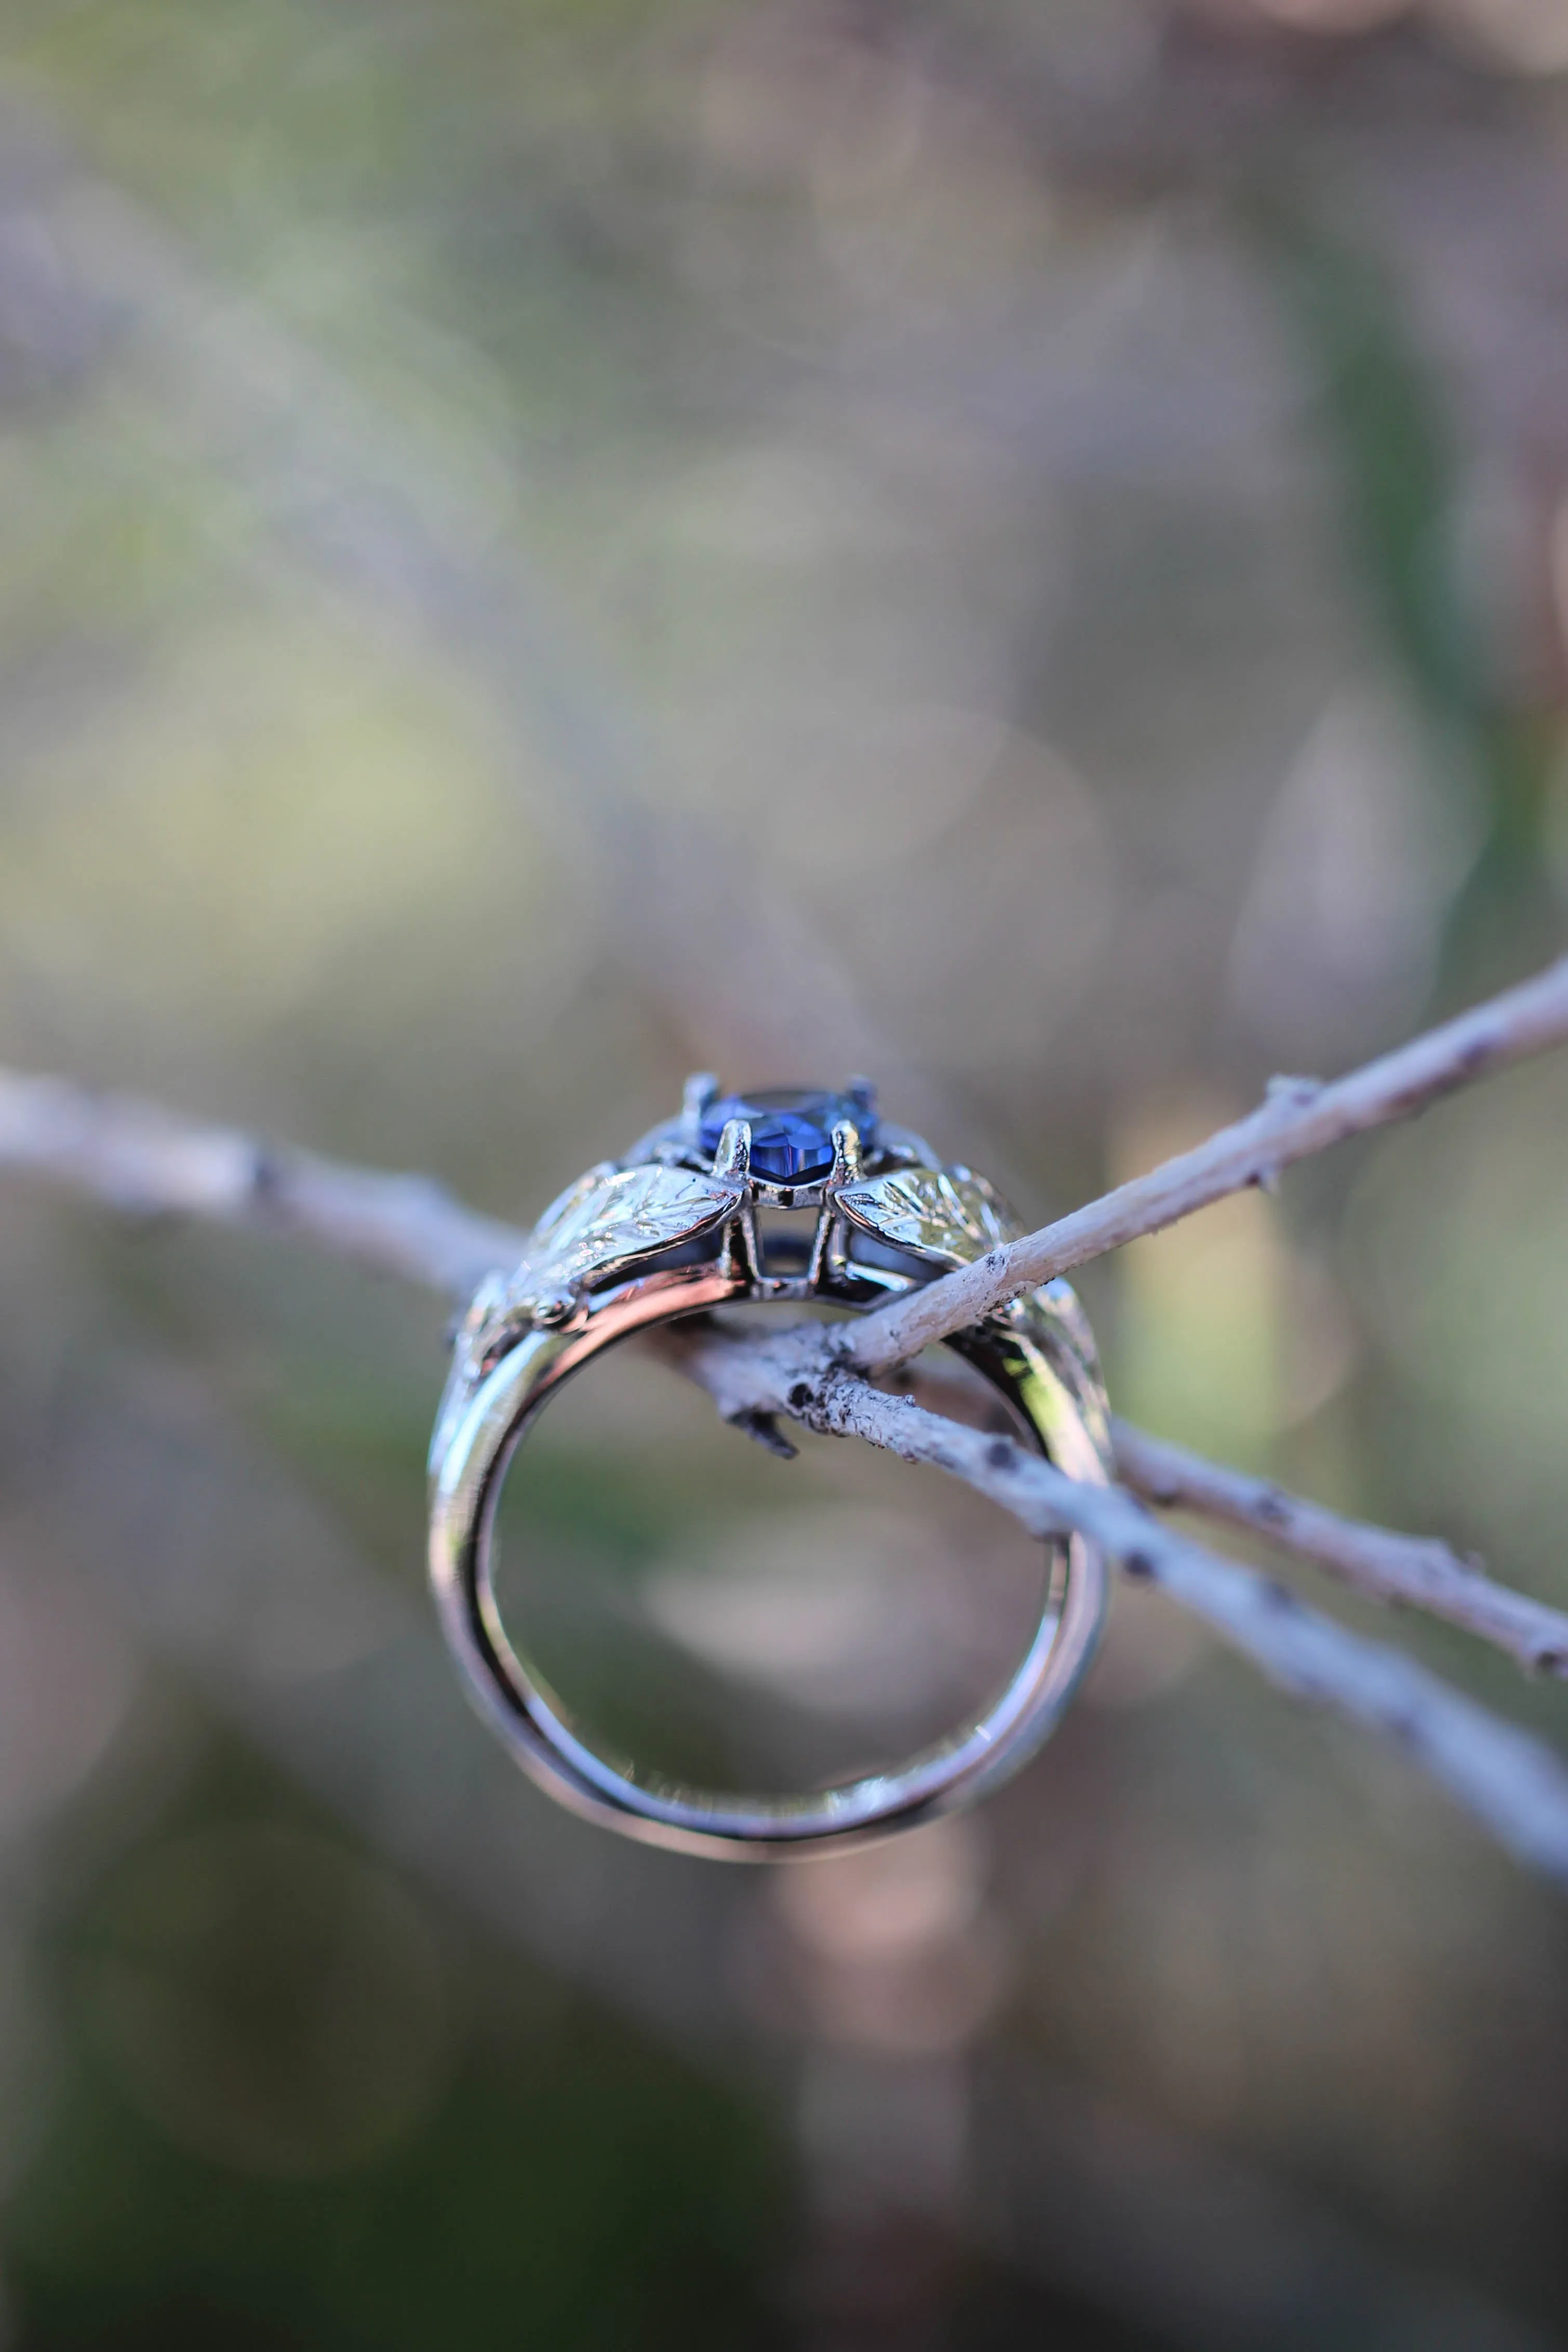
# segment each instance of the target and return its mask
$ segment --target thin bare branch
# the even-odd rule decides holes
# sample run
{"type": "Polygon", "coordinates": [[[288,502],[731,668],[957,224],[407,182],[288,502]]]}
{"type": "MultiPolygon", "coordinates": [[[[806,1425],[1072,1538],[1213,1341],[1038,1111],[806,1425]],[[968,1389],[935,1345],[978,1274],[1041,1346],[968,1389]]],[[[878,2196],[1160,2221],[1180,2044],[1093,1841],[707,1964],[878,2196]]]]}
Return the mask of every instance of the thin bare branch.
{"type": "Polygon", "coordinates": [[[1522,1862],[1568,1884],[1568,1771],[1542,1741],[1497,1717],[1417,1664],[1323,1617],[1257,1570],[1217,1557],[1174,1531],[1121,1487],[1081,1485],[1012,1440],[969,1429],[834,1369],[811,1383],[769,1364],[767,1350],[711,1330],[687,1334],[680,1345],[685,1369],[708,1390],[727,1419],[763,1413],[787,1415],[822,1433],[857,1437],[907,1462],[936,1467],[982,1493],[1041,1538],[1077,1529],[1099,1544],[1134,1579],[1155,1586],[1208,1624],[1283,1690],[1379,1733],[1438,1781],[1522,1862]]]}
{"type": "MultiPolygon", "coordinates": [[[[857,1341],[873,1364],[889,1366],[1019,1292],[1353,1134],[1415,1114],[1442,1094],[1568,1037],[1567,961],[1341,1081],[1282,1081],[1253,1117],[1104,1199],[855,1325],[742,1338],[707,1328],[664,1334],[664,1348],[705,1383],[728,1417],[755,1434],[774,1432],[778,1416],[864,1441],[965,1479],[1042,1535],[1082,1528],[1134,1577],[1155,1582],[1289,1690],[1392,1738],[1525,1861],[1568,1881],[1568,1771],[1534,1738],[1500,1721],[1413,1662],[1317,1615],[1267,1576],[1212,1555],[1158,1521],[1124,1488],[1081,1486],[1008,1439],[967,1429],[853,1376],[857,1341]]],[[[185,1214],[238,1228],[292,1234],[458,1297],[522,1254],[522,1234],[469,1211],[434,1183],[267,1150],[246,1136],[51,1078],[0,1071],[0,1164],[35,1171],[143,1217],[185,1214]]],[[[1488,1583],[1441,1547],[1362,1528],[1123,1432],[1124,1451],[1152,1497],[1206,1509],[1287,1543],[1365,1590],[1442,1614],[1535,1664],[1562,1667],[1561,1621],[1540,1605],[1488,1583]]]]}
{"type": "Polygon", "coordinates": [[[465,1301],[486,1274],[521,1257],[524,1234],[469,1210],[431,1179],[359,1169],[300,1152],[276,1150],[238,1131],[180,1118],[133,1097],[103,1094],[68,1081],[0,1069],[0,1165],[40,1174],[141,1218],[184,1216],[228,1226],[308,1239],[325,1248],[465,1301]]]}
{"type": "MultiPolygon", "coordinates": [[[[1308,1078],[1276,1078],[1260,1108],[1192,1149],[1065,1216],[814,1344],[817,1360],[875,1375],[1033,1287],[1249,1186],[1270,1187],[1283,1168],[1360,1133],[1410,1118],[1465,1085],[1568,1041],[1568,957],[1543,971],[1340,1079],[1326,1083],[1308,1078]]],[[[813,1350],[803,1342],[802,1374],[813,1350]]]]}
{"type": "Polygon", "coordinates": [[[1568,1677],[1568,1614],[1495,1582],[1439,1539],[1419,1538],[1349,1519],[1262,1480],[1210,1462],[1117,1419],[1113,1424],[1117,1463],[1124,1483],[1145,1500],[1163,1507],[1182,1509],[1261,1535],[1274,1545],[1317,1564],[1365,1597],[1425,1611],[1505,1651],[1529,1670],[1568,1677]]]}

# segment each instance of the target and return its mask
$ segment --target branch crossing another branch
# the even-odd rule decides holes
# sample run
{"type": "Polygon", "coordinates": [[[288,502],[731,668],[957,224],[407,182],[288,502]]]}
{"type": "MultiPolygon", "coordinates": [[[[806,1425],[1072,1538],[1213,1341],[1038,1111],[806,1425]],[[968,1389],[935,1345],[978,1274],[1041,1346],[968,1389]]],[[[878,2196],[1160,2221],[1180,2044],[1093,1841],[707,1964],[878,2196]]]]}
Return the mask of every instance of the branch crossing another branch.
{"type": "MultiPolygon", "coordinates": [[[[1361,1525],[1119,1423],[1114,1435],[1123,1486],[1082,1486],[1010,1440],[975,1431],[872,1384],[931,1345],[1039,1285],[1249,1185],[1271,1185],[1284,1168],[1350,1137],[1414,1116],[1454,1089],[1568,1041],[1567,960],[1337,1081],[1280,1080],[1253,1114],[1099,1200],[850,1325],[797,1327],[762,1339],[701,1327],[663,1334],[661,1349],[706,1387],[732,1423],[776,1443],[779,1418],[867,1443],[963,1479],[1044,1538],[1077,1529],[1100,1545],[1133,1580],[1156,1585],[1292,1695],[1330,1708],[1395,1742],[1522,1861],[1568,1884],[1568,1770],[1543,1743],[1494,1716],[1406,1656],[1321,1616],[1272,1577],[1207,1550],[1153,1516],[1151,1503],[1242,1528],[1322,1567],[1361,1594],[1435,1614],[1538,1670],[1568,1674],[1568,1616],[1490,1580],[1443,1544],[1361,1525]]],[[[183,1217],[299,1239],[465,1301],[487,1274],[521,1259],[525,1234],[468,1208],[431,1180],[349,1167],[54,1077],[0,1071],[0,1164],[64,1185],[140,1218],[183,1217]]]]}

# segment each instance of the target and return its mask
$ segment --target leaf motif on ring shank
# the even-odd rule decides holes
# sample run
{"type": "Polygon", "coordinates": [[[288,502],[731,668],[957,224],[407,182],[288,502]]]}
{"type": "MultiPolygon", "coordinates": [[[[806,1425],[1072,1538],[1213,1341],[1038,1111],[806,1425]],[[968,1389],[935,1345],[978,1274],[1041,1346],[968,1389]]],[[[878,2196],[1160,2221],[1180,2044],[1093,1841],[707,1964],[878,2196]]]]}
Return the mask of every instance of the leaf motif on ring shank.
{"type": "Polygon", "coordinates": [[[734,1213],[746,1194],[745,1180],[695,1172],[655,1163],[618,1171],[604,1166],[591,1171],[553,1202],[530,1236],[527,1254],[507,1286],[506,1309],[513,1312],[538,1297],[574,1293],[591,1282],[628,1268],[643,1259],[701,1236],[734,1213]]]}
{"type": "Polygon", "coordinates": [[[438,1464],[459,1418],[495,1355],[526,1331],[537,1301],[569,1297],[589,1284],[698,1236],[731,1216],[745,1196],[745,1180],[713,1177],[652,1163],[620,1171],[606,1161],[587,1171],[551,1203],[530,1234],[525,1255],[507,1277],[492,1276],[481,1286],[455,1339],[455,1352],[431,1449],[432,1468],[438,1464]]]}
{"type": "MultiPolygon", "coordinates": [[[[950,1268],[973,1262],[991,1248],[1017,1237],[1023,1229],[1013,1212],[985,1179],[960,1166],[945,1171],[928,1168],[904,1169],[838,1194],[838,1206],[855,1223],[883,1241],[950,1268]]],[[[1006,1311],[1006,1319],[1040,1346],[1069,1389],[1101,1452],[1109,1452],[1109,1433],[1103,1383],[1092,1331],[1071,1286],[1059,1278],[1025,1296],[1006,1311]]]]}
{"type": "Polygon", "coordinates": [[[836,1195],[836,1206],[855,1224],[887,1244],[953,1267],[969,1264],[993,1247],[1020,1235],[1024,1229],[1009,1206],[985,1179],[960,1166],[946,1171],[919,1167],[898,1170],[871,1181],[846,1188],[836,1195]]]}

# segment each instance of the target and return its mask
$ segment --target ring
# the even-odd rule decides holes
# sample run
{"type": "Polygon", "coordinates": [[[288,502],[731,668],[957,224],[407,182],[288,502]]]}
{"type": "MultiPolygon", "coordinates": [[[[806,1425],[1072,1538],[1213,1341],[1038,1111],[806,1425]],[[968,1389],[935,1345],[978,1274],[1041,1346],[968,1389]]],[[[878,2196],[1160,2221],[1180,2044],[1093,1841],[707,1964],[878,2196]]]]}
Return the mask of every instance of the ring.
{"type": "MultiPolygon", "coordinates": [[[[493,1586],[493,1534],[501,1487],[517,1446],[554,1391],[600,1353],[633,1334],[730,1305],[813,1302],[860,1314],[1013,1238],[1023,1229],[989,1183],[964,1166],[944,1166],[921,1138],[879,1118],[873,1089],[858,1080],[840,1091],[773,1090],[726,1097],[706,1074],[687,1081],[681,1114],[645,1135],[623,1159],[594,1166],[544,1212],[514,1273],[486,1277],[460,1328],[431,1447],[430,1575],[444,1631],[475,1703],[532,1780],[575,1811],[635,1838],[688,1853],[742,1858],[806,1853],[920,1824],[986,1793],[1031,1755],[1052,1728],[1091,1659],[1107,1606],[1103,1559],[1081,1536],[1051,1541],[1040,1620],[1024,1656],[982,1712],[897,1768],[802,1796],[733,1795],[684,1786],[587,1746],[564,1704],[516,1648],[503,1626],[493,1586]]],[[[1001,1397],[1022,1435],[1075,1479],[1105,1481],[1111,1463],[1106,1406],[1092,1330],[1070,1286],[1058,1279],[946,1340],[1001,1397]]]]}

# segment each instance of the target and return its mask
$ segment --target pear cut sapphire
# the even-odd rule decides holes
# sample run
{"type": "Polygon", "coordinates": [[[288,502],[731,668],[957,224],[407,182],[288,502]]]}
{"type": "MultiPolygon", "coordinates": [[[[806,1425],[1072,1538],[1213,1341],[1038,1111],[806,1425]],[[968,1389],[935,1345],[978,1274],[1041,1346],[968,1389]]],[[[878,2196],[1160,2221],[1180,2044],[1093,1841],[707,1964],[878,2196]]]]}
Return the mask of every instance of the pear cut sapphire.
{"type": "Polygon", "coordinates": [[[716,1153],[726,1123],[736,1119],[748,1121],[752,1131],[750,1167],[753,1174],[778,1185],[807,1184],[828,1175],[833,1165],[832,1130],[841,1122],[854,1125],[865,1148],[874,1136],[877,1118],[868,1101],[825,1090],[766,1089],[716,1099],[704,1115],[699,1134],[703,1153],[716,1153]]]}

